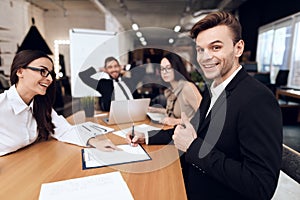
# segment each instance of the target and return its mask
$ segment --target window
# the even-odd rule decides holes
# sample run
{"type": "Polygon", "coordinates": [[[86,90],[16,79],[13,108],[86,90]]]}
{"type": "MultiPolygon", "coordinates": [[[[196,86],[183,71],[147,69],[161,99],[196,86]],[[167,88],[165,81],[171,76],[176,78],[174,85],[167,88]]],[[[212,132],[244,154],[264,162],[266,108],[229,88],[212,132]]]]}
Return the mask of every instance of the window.
{"type": "Polygon", "coordinates": [[[257,55],[256,60],[258,64],[258,72],[269,72],[270,76],[271,82],[274,83],[279,70],[290,70],[289,76],[288,87],[300,88],[300,50],[296,47],[300,45],[300,13],[296,14],[274,22],[260,27],[259,32],[257,48],[257,55]]]}
{"type": "Polygon", "coordinates": [[[258,71],[263,72],[268,72],[270,71],[271,59],[272,45],[273,40],[274,30],[266,30],[266,31],[259,34],[258,39],[257,57],[256,62],[257,60],[258,70],[258,71]]]}
{"type": "Polygon", "coordinates": [[[299,50],[300,44],[300,16],[299,16],[296,21],[295,25],[294,36],[294,45],[291,58],[290,79],[289,77],[288,85],[295,88],[300,89],[300,48],[299,50]]]}

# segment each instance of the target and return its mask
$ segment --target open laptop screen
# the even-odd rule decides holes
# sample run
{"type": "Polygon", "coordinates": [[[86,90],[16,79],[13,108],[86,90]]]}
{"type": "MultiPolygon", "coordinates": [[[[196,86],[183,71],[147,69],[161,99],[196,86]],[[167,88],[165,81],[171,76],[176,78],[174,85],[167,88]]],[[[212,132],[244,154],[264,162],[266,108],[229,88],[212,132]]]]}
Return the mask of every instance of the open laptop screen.
{"type": "Polygon", "coordinates": [[[109,124],[117,124],[135,122],[145,120],[147,116],[147,113],[150,102],[150,98],[144,98],[142,99],[125,100],[119,101],[112,101],[111,103],[109,115],[108,119],[105,119],[105,122],[109,124]]]}

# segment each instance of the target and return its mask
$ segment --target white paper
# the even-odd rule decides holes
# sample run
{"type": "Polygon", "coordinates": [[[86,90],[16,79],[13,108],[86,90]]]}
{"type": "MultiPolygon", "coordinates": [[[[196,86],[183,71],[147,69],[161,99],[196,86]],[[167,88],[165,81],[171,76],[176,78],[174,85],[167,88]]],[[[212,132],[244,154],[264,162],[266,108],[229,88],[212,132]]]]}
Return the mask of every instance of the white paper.
{"type": "Polygon", "coordinates": [[[89,176],[81,178],[72,179],[56,182],[50,183],[46,183],[42,184],[40,192],[39,200],[70,200],[68,199],[77,200],[93,200],[97,199],[114,200],[118,199],[127,200],[133,200],[132,194],[131,194],[129,189],[120,172],[113,172],[109,173],[98,175],[89,176]]]}
{"type": "MultiPolygon", "coordinates": [[[[145,133],[152,130],[161,130],[161,128],[156,127],[145,124],[141,124],[141,125],[134,126],[134,130],[142,133],[145,133]]],[[[130,128],[120,130],[118,131],[112,132],[115,134],[121,137],[126,138],[126,134],[132,130],[132,127],[128,127],[130,128]]]]}
{"type": "Polygon", "coordinates": [[[152,121],[160,123],[166,116],[167,118],[166,114],[160,113],[151,112],[147,112],[147,114],[152,121]]]}
{"type": "Polygon", "coordinates": [[[85,168],[89,168],[105,166],[135,162],[139,161],[152,160],[149,156],[145,151],[140,145],[133,147],[131,145],[126,144],[116,146],[123,150],[122,151],[118,151],[116,150],[112,152],[106,152],[98,150],[94,148],[85,148],[83,154],[84,154],[83,158],[84,160],[85,168]]]}
{"type": "Polygon", "coordinates": [[[284,199],[293,200],[299,200],[300,192],[300,186],[297,182],[282,171],[280,171],[280,174],[276,190],[273,197],[272,196],[272,200],[280,200],[284,199]]]}

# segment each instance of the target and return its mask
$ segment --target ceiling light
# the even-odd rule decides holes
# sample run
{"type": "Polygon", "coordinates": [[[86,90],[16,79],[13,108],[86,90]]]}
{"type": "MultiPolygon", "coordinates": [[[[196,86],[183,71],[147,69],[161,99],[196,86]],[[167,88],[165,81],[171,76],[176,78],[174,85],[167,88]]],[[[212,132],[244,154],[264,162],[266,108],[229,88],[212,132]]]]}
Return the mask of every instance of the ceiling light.
{"type": "Polygon", "coordinates": [[[177,32],[179,32],[181,28],[181,26],[177,25],[174,27],[174,31],[177,32]]]}
{"type": "Polygon", "coordinates": [[[144,46],[148,45],[147,44],[147,43],[148,42],[144,41],[140,43],[144,46]]]}
{"type": "Polygon", "coordinates": [[[139,29],[138,25],[135,23],[132,24],[132,29],[136,31],[139,29]]]}
{"type": "Polygon", "coordinates": [[[168,42],[171,44],[174,43],[174,39],[172,38],[170,38],[168,42]]]}
{"type": "Polygon", "coordinates": [[[137,32],[136,33],[137,37],[142,37],[142,33],[139,31],[137,32]]]}
{"type": "Polygon", "coordinates": [[[144,37],[140,37],[140,41],[142,42],[146,40],[145,39],[144,37]]]}

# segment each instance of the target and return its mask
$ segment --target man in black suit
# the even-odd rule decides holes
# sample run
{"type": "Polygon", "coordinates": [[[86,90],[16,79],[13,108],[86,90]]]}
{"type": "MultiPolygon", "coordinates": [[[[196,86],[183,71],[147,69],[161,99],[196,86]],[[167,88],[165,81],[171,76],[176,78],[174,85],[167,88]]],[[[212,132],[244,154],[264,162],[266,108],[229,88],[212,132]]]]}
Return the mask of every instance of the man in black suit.
{"type": "Polygon", "coordinates": [[[101,95],[99,99],[99,106],[102,111],[109,111],[111,102],[113,100],[122,100],[133,99],[132,93],[128,86],[131,82],[126,79],[121,77],[121,73],[122,69],[117,59],[113,57],[107,57],[105,60],[104,72],[99,80],[92,78],[91,76],[97,73],[95,69],[91,67],[79,73],[80,79],[86,84],[92,88],[98,91],[101,95]]]}
{"type": "Polygon", "coordinates": [[[148,136],[137,132],[132,140],[127,136],[127,142],[155,144],[167,143],[172,141],[179,150],[183,151],[187,165],[186,184],[188,199],[202,199],[206,200],[221,199],[235,200],[248,199],[271,199],[276,189],[280,169],[282,153],[282,121],[280,108],[274,96],[270,90],[250,76],[246,72],[239,63],[239,58],[242,54],[244,49],[244,43],[241,37],[241,26],[237,19],[228,12],[216,12],[210,14],[195,24],[191,31],[191,35],[196,40],[197,59],[206,78],[212,80],[211,86],[203,93],[203,99],[200,106],[200,115],[195,115],[191,122],[183,115],[182,125],[178,125],[175,129],[156,133],[150,132],[148,136]]]}

